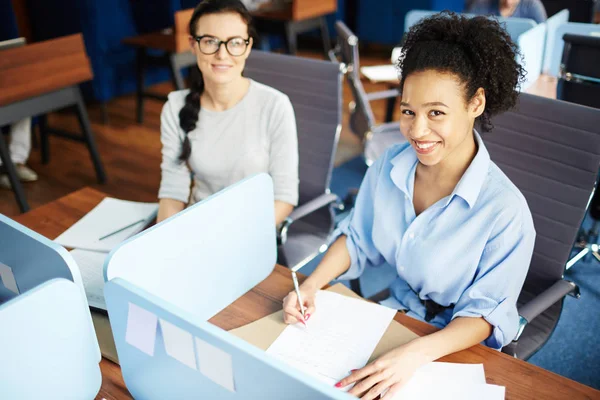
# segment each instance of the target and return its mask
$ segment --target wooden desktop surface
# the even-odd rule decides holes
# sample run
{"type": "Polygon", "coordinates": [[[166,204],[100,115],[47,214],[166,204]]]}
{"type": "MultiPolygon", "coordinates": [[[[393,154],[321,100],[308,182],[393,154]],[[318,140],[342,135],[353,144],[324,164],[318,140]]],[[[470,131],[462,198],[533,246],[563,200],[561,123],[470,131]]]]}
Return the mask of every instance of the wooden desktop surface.
{"type": "Polygon", "coordinates": [[[82,34],[76,34],[1,51],[0,56],[0,106],[13,103],[91,80],[93,76],[90,64],[84,45],[82,34]]]}
{"type": "MultiPolygon", "coordinates": [[[[464,363],[483,363],[488,383],[506,386],[506,399],[600,399],[600,392],[591,388],[507,355],[490,349],[481,345],[477,345],[467,350],[442,358],[441,361],[464,363]]],[[[210,320],[215,325],[227,330],[239,327],[280,310],[283,297],[294,287],[288,269],[277,265],[272,274],[266,279],[210,320]]],[[[103,199],[107,195],[90,188],[85,188],[14,218],[16,221],[51,239],[55,238],[82,217],[103,199]]],[[[130,399],[131,397],[124,384],[119,366],[103,358],[100,366],[103,377],[102,387],[96,399],[130,399]]],[[[395,318],[399,322],[421,336],[433,332],[437,328],[398,313],[395,318]]]]}

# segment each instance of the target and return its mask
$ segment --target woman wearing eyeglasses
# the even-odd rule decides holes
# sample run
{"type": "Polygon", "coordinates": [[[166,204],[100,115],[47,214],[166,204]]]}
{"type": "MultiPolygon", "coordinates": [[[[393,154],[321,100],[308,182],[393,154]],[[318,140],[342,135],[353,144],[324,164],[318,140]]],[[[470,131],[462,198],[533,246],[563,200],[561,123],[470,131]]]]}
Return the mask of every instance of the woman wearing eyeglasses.
{"type": "Polygon", "coordinates": [[[184,209],[187,204],[197,202],[254,173],[267,172],[274,179],[275,217],[277,225],[288,216],[298,201],[298,154],[295,115],[289,98],[280,91],[241,76],[253,43],[251,15],[239,0],[204,0],[195,9],[189,24],[191,49],[196,57],[200,76],[192,81],[190,89],[171,92],[161,114],[162,176],[159,194],[160,203],[158,215],[159,222],[184,209]]]}

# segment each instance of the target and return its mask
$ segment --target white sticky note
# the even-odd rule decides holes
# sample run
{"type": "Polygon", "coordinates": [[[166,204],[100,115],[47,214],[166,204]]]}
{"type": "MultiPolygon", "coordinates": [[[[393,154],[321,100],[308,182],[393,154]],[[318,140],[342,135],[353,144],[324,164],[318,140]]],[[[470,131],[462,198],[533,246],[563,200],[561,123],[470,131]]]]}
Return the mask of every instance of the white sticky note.
{"type": "Polygon", "coordinates": [[[126,342],[153,357],[155,344],[157,324],[158,320],[156,315],[134,304],[129,303],[126,334],[126,342]]]}
{"type": "Polygon", "coordinates": [[[235,389],[233,375],[233,368],[231,355],[216,347],[196,337],[195,338],[198,364],[200,372],[209,379],[234,393],[235,389]]]}
{"type": "Polygon", "coordinates": [[[16,294],[20,294],[12,269],[8,266],[0,262],[0,278],[3,284],[7,289],[16,294]]]}
{"type": "Polygon", "coordinates": [[[162,331],[165,348],[168,355],[189,367],[196,370],[196,364],[192,334],[162,319],[159,319],[162,331]]]}

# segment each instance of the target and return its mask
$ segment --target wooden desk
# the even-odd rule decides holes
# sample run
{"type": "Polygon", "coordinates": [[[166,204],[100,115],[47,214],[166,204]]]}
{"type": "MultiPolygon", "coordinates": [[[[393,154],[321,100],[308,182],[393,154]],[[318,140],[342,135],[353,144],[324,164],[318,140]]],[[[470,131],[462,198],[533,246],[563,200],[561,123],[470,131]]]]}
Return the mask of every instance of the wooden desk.
{"type": "MultiPolygon", "coordinates": [[[[478,345],[470,349],[445,357],[441,361],[465,363],[483,363],[488,383],[506,386],[506,399],[542,399],[546,400],[559,399],[600,399],[600,392],[591,388],[483,346],[478,345]]],[[[288,269],[277,265],[269,277],[210,320],[215,325],[227,330],[242,326],[279,310],[284,296],[294,288],[288,269]]],[[[102,193],[89,188],[85,188],[20,216],[15,219],[24,225],[52,239],[59,235],[89,211],[106,196],[102,193]]],[[[96,399],[130,399],[131,397],[124,384],[119,366],[107,360],[103,359],[100,365],[103,377],[102,387],[96,399]]],[[[397,314],[395,319],[419,335],[427,334],[436,330],[434,327],[401,314],[397,314]]]]}
{"type": "MultiPolygon", "coordinates": [[[[51,133],[86,142],[96,171],[97,178],[100,183],[105,182],[106,178],[78,84],[92,79],[93,75],[81,33],[11,49],[3,50],[0,59],[0,126],[8,125],[27,117],[41,115],[40,122],[42,159],[44,164],[49,161],[48,134],[51,133]],[[75,107],[83,135],[75,135],[50,129],[45,125],[45,113],[67,107],[75,107]]],[[[9,156],[4,138],[0,134],[0,158],[5,166],[18,203],[22,212],[28,211],[29,207],[9,156]]]]}

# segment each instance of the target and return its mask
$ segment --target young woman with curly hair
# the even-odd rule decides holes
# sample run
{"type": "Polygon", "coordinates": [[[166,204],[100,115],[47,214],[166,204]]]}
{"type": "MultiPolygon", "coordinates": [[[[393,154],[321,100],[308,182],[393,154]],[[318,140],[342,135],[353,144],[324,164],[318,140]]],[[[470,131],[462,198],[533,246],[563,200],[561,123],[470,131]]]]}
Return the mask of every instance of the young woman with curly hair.
{"type": "MultiPolygon", "coordinates": [[[[354,210],[341,224],[338,237],[318,267],[300,287],[306,309],[306,320],[317,310],[314,301],[317,290],[335,278],[348,279],[359,277],[365,269],[387,263],[395,268],[397,276],[380,302],[442,328],[436,333],[416,339],[391,351],[363,368],[353,372],[335,386],[342,387],[356,383],[349,393],[372,400],[386,391],[383,399],[390,399],[420,366],[479,343],[498,349],[510,343],[516,335],[519,325],[516,302],[527,273],[534,246],[535,232],[531,215],[525,199],[516,187],[491,160],[480,135],[474,128],[478,120],[484,132],[491,128],[490,117],[514,107],[518,96],[517,87],[523,79],[523,68],[515,61],[518,49],[497,21],[483,17],[467,18],[449,13],[442,13],[421,21],[408,32],[399,62],[401,77],[401,130],[408,142],[391,147],[368,170],[361,186],[354,210]]],[[[291,292],[284,301],[285,322],[290,323],[303,322],[295,292],[291,292]]]]}
{"type": "Polygon", "coordinates": [[[162,178],[158,196],[160,200],[158,215],[159,222],[184,209],[187,204],[197,202],[254,173],[267,172],[274,179],[275,223],[282,223],[298,202],[298,151],[296,122],[293,108],[288,96],[270,87],[244,77],[242,73],[253,44],[252,17],[240,0],[203,0],[194,10],[189,25],[191,50],[197,58],[198,76],[192,80],[190,89],[171,92],[161,114],[162,178]]]}

